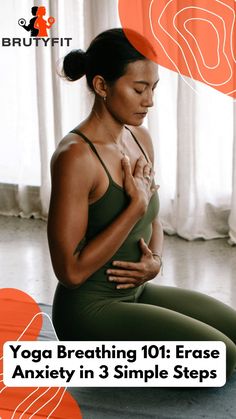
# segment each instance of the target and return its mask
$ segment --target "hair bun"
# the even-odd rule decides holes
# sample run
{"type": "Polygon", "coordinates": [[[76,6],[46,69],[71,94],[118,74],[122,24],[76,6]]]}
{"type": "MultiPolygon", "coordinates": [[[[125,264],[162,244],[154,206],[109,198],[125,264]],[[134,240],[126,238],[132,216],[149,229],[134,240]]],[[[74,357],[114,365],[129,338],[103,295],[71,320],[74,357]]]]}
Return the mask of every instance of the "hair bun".
{"type": "Polygon", "coordinates": [[[70,52],[64,57],[63,64],[63,72],[66,79],[70,81],[75,81],[79,79],[85,75],[86,71],[86,54],[83,50],[79,49],[75,49],[70,52]]]}

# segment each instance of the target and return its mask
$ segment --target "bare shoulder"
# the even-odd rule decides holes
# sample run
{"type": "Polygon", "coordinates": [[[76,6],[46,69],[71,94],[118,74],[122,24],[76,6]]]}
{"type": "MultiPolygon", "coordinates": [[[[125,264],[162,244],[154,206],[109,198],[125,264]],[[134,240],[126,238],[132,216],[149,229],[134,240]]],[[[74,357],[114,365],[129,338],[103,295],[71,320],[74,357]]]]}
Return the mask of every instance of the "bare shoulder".
{"type": "Polygon", "coordinates": [[[74,133],[69,133],[61,140],[56,149],[51,159],[51,173],[53,178],[53,175],[74,172],[74,176],[76,177],[83,172],[83,177],[88,179],[91,177],[93,170],[90,170],[93,168],[91,151],[89,146],[81,137],[74,133]]]}
{"type": "Polygon", "coordinates": [[[136,127],[132,126],[129,126],[129,128],[135,136],[152,162],[153,164],[154,158],[154,153],[152,139],[148,130],[143,126],[136,127]]]}

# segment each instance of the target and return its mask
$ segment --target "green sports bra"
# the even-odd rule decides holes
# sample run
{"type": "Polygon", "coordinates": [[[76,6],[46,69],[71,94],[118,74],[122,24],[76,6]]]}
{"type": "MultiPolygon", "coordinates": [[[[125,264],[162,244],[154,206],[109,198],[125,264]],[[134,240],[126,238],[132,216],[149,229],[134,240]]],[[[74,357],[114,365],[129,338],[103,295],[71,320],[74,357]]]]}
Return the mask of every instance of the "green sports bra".
{"type": "MultiPolygon", "coordinates": [[[[75,133],[83,138],[84,140],[90,147],[101,163],[109,179],[109,184],[107,189],[103,196],[93,203],[89,205],[88,223],[85,237],[81,243],[76,247],[75,252],[80,251],[86,243],[102,231],[117,218],[117,216],[129,205],[129,198],[124,189],[113,180],[107,168],[96,149],[93,143],[81,132],[77,130],[72,130],[71,132],[75,133]]],[[[155,193],[150,200],[148,208],[145,214],[136,224],[123,244],[113,257],[112,260],[127,260],[138,261],[140,256],[139,244],[137,243],[142,236],[147,243],[149,243],[152,232],[152,222],[159,210],[159,202],[157,193],[155,193]]],[[[126,127],[128,129],[147,161],[149,161],[142,147],[132,132],[126,127]]]]}

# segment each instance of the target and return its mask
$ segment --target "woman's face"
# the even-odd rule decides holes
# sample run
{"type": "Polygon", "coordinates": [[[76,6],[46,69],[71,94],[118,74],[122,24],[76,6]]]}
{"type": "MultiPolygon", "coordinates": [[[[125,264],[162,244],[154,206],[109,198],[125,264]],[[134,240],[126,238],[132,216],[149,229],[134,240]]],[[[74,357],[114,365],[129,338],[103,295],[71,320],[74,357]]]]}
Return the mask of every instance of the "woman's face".
{"type": "Polygon", "coordinates": [[[146,59],[144,60],[139,60],[132,63],[128,64],[125,74],[118,79],[112,86],[108,86],[106,106],[109,112],[121,123],[129,125],[138,126],[142,124],[149,107],[153,106],[153,98],[154,90],[158,82],[158,66],[153,62],[146,59]]]}
{"type": "Polygon", "coordinates": [[[46,10],[44,6],[39,6],[37,11],[37,15],[40,16],[42,16],[46,14],[46,10]]]}

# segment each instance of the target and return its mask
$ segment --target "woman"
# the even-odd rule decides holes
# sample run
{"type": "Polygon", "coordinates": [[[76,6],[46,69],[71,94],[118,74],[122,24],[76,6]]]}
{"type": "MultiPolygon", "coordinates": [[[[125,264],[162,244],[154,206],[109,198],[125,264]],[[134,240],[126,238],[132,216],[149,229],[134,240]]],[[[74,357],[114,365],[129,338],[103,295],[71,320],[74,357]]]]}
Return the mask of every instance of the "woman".
{"type": "Polygon", "coordinates": [[[48,21],[48,23],[43,17],[46,13],[46,8],[43,6],[38,6],[36,14],[37,18],[34,24],[34,28],[38,30],[38,35],[36,36],[42,37],[46,37],[48,36],[47,31],[48,28],[49,30],[54,23],[55,21],[56,20],[52,17],[50,17],[48,21]]]}
{"type": "MultiPolygon", "coordinates": [[[[82,122],[62,140],[52,158],[52,190],[48,224],[48,237],[54,271],[59,280],[53,304],[53,320],[59,339],[70,340],[220,340],[225,342],[227,347],[227,375],[233,371],[236,361],[236,314],[233,309],[205,295],[193,291],[154,285],[148,282],[160,272],[162,261],[163,232],[158,216],[158,198],[153,178],[153,149],[149,134],[141,125],[149,109],[153,104],[153,94],[158,82],[157,66],[132,47],[121,29],[114,29],[103,32],[94,39],[85,54],[82,50],[73,51],[65,57],[63,65],[65,77],[73,81],[86,75],[88,86],[95,96],[93,108],[87,119],[82,122]]],[[[144,48],[152,48],[146,43],[144,48]]]]}

